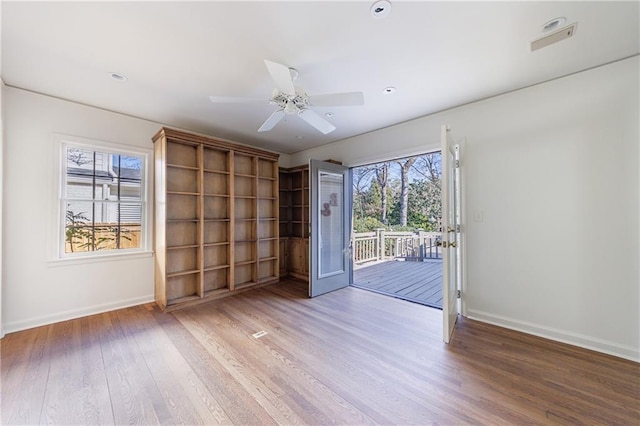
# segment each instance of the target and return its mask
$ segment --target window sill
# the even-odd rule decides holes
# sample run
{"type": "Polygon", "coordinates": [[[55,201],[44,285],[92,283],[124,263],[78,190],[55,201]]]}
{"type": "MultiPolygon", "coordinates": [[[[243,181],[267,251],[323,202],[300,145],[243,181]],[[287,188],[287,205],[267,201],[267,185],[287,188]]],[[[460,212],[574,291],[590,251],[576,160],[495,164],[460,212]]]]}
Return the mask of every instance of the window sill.
{"type": "Polygon", "coordinates": [[[67,266],[82,265],[90,263],[96,263],[122,261],[140,259],[153,257],[153,251],[142,251],[138,252],[119,253],[95,255],[73,257],[56,259],[48,261],[48,267],[62,267],[67,266]]]}

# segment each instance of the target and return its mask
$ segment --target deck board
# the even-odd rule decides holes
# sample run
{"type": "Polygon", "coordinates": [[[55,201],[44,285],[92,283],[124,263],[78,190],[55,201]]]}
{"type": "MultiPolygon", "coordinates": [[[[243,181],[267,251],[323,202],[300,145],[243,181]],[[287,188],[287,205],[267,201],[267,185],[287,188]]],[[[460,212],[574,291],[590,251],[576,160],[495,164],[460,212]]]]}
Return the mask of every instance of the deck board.
{"type": "Polygon", "coordinates": [[[442,260],[431,260],[426,262],[389,261],[371,264],[354,270],[354,286],[432,307],[442,309],[442,260]]]}

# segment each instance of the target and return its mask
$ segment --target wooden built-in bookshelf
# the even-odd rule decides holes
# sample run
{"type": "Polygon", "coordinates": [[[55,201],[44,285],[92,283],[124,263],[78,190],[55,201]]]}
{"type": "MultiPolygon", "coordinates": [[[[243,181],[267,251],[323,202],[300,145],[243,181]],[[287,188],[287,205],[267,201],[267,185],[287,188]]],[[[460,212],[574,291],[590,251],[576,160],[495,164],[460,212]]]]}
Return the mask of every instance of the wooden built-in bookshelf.
{"type": "Polygon", "coordinates": [[[280,276],[288,275],[308,282],[309,275],[309,170],[307,165],[288,169],[280,168],[279,173],[280,185],[279,189],[280,209],[279,230],[280,234],[280,276]]]}
{"type": "Polygon", "coordinates": [[[277,282],[279,278],[279,261],[278,154],[188,133],[163,128],[153,137],[155,157],[155,300],[164,309],[224,296],[256,286],[277,282]]]}

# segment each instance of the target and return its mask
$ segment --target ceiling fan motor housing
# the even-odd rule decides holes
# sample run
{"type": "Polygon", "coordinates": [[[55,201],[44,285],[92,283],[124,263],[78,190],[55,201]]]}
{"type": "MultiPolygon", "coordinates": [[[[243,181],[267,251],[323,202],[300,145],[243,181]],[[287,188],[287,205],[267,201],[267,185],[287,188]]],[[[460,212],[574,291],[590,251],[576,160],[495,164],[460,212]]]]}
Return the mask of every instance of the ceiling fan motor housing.
{"type": "Polygon", "coordinates": [[[296,95],[289,95],[278,90],[279,89],[274,89],[274,93],[270,101],[271,103],[280,107],[288,114],[298,113],[302,110],[308,108],[309,104],[307,95],[301,88],[295,87],[296,95]]]}

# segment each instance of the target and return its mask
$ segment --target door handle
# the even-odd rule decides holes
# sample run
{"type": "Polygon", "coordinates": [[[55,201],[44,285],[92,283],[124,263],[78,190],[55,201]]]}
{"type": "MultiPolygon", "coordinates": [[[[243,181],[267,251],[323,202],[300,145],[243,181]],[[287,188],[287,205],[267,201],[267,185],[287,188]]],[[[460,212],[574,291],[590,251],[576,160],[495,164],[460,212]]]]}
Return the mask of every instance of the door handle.
{"type": "Polygon", "coordinates": [[[438,241],[436,241],[435,244],[437,247],[448,248],[456,248],[457,246],[456,242],[438,241]]]}

